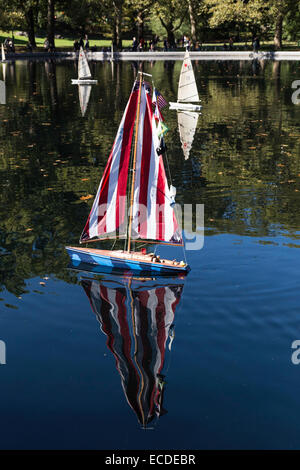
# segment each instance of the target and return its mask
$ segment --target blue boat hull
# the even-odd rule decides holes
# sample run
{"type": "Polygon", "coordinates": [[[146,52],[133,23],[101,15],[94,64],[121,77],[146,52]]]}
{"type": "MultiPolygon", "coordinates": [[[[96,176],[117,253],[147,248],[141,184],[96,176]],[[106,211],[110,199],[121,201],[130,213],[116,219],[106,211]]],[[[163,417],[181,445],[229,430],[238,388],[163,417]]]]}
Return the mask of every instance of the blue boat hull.
{"type": "Polygon", "coordinates": [[[130,259],[123,259],[117,256],[109,256],[102,254],[100,249],[99,253],[95,253],[96,250],[91,251],[87,250],[77,249],[74,247],[65,247],[70,257],[73,266],[78,266],[82,263],[90,265],[106,267],[106,268],[117,269],[123,271],[128,271],[141,274],[144,273],[158,274],[187,273],[190,269],[188,265],[164,265],[161,263],[142,261],[130,259]]]}

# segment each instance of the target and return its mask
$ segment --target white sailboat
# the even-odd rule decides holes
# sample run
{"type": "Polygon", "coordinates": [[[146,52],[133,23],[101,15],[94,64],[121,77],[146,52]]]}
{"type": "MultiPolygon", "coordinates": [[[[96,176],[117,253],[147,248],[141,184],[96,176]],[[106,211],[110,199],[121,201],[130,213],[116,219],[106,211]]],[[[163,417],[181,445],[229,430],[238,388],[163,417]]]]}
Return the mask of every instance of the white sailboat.
{"type": "Polygon", "coordinates": [[[6,59],[4,47],[3,42],[1,45],[1,62],[6,62],[6,59]]]}
{"type": "Polygon", "coordinates": [[[189,154],[191,149],[198,121],[199,113],[195,112],[185,111],[180,111],[177,113],[178,121],[178,126],[181,143],[184,156],[186,161],[189,157],[189,154]]]}
{"type": "Polygon", "coordinates": [[[202,105],[192,104],[200,101],[192,65],[190,58],[189,52],[190,51],[186,50],[182,66],[179,80],[177,102],[170,102],[170,109],[175,109],[191,111],[199,111],[202,105]]]}
{"type": "Polygon", "coordinates": [[[80,105],[82,116],[84,116],[87,109],[88,104],[90,96],[92,86],[90,85],[86,85],[84,86],[80,85],[78,86],[79,96],[80,105]]]}
{"type": "Polygon", "coordinates": [[[91,74],[86,55],[82,47],[81,47],[79,52],[78,65],[78,79],[72,79],[72,84],[84,85],[88,85],[97,84],[98,80],[93,80],[91,74]]]}
{"type": "Polygon", "coordinates": [[[113,62],[114,60],[114,55],[113,42],[111,45],[111,52],[110,61],[113,62]]]}

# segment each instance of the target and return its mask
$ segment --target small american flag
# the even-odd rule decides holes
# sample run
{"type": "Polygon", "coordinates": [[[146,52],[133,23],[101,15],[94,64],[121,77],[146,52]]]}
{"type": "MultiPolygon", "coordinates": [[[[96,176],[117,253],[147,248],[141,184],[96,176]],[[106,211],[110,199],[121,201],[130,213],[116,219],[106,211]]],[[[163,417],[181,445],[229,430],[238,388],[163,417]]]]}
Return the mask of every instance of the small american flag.
{"type": "Polygon", "coordinates": [[[159,109],[161,109],[166,106],[167,106],[168,103],[167,102],[161,94],[156,88],[155,90],[156,100],[158,104],[159,109]]]}

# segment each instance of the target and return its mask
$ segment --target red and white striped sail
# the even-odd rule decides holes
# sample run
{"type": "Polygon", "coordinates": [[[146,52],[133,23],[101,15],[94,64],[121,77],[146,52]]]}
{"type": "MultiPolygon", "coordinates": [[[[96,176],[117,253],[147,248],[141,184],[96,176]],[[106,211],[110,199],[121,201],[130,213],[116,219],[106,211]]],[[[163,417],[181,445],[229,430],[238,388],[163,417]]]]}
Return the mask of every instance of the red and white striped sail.
{"type": "MultiPolygon", "coordinates": [[[[156,117],[153,112],[151,96],[148,87],[143,83],[141,91],[137,149],[133,210],[132,231],[131,235],[132,239],[142,239],[174,244],[181,245],[183,244],[182,238],[172,205],[174,201],[172,192],[168,185],[162,157],[158,155],[157,150],[160,144],[160,140],[158,134],[161,124],[161,120],[159,120],[157,128],[156,117]]],[[[159,109],[157,103],[155,108],[159,109]]]]}
{"type": "Polygon", "coordinates": [[[107,238],[112,236],[116,236],[117,231],[119,237],[125,236],[127,228],[126,194],[129,164],[133,132],[137,106],[138,91],[135,86],[132,91],[123,116],[105,169],[90,213],[86,224],[80,239],[80,244],[94,238],[107,238]]]}

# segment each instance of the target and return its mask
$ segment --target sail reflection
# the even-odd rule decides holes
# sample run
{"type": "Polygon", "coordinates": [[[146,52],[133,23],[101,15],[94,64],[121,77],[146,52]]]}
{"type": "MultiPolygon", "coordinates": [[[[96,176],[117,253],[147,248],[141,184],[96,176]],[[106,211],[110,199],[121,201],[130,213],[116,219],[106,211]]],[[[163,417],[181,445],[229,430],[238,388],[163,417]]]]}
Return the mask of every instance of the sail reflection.
{"type": "Polygon", "coordinates": [[[5,81],[6,69],[6,64],[1,64],[2,66],[2,74],[3,80],[0,80],[0,104],[6,105],[6,85],[5,81]]]}
{"type": "Polygon", "coordinates": [[[139,422],[143,428],[148,428],[148,424],[156,422],[166,411],[163,406],[167,357],[170,353],[174,334],[174,323],[175,311],[182,295],[183,279],[162,279],[156,280],[119,277],[112,279],[111,277],[100,280],[92,279],[84,279],[80,282],[90,302],[92,309],[100,323],[102,332],[107,336],[107,346],[114,356],[116,361],[116,366],[121,378],[122,387],[128,403],[136,415],[139,422]]]}
{"type": "Polygon", "coordinates": [[[79,97],[80,107],[82,116],[84,116],[86,112],[90,97],[92,85],[78,85],[79,97]]]}
{"type": "Polygon", "coordinates": [[[183,153],[186,161],[188,159],[192,146],[197,125],[198,121],[199,113],[195,112],[185,111],[177,111],[178,123],[178,127],[183,153]]]}

